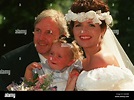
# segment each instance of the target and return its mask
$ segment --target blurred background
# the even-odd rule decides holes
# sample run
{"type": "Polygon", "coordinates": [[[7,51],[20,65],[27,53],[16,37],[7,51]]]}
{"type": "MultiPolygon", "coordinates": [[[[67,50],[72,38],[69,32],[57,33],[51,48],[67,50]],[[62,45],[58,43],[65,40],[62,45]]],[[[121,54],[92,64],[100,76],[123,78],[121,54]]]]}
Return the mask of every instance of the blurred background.
{"type": "MultiPolygon", "coordinates": [[[[45,9],[52,8],[62,11],[64,14],[68,11],[70,6],[74,0],[0,0],[0,56],[16,48],[26,44],[32,41],[33,41],[33,32],[34,28],[33,23],[34,25],[35,18],[41,11],[45,9]]],[[[133,12],[134,8],[133,4],[134,2],[133,0],[105,0],[103,1],[107,2],[110,8],[111,14],[113,17],[114,21],[114,25],[112,28],[112,29],[119,41],[122,46],[126,52],[133,64],[134,64],[134,10],[133,12]]]]}

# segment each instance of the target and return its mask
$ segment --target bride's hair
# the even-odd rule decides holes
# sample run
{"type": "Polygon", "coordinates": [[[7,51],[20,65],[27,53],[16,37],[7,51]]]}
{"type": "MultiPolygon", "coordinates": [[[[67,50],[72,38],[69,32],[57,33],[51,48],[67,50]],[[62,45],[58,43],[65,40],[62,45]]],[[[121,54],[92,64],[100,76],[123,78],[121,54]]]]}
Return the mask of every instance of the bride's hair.
{"type": "Polygon", "coordinates": [[[107,4],[101,0],[77,0],[72,4],[71,9],[71,11],[75,13],[86,12],[88,12],[89,10],[98,11],[96,10],[101,10],[102,13],[110,11],[109,10],[109,8],[107,4]]]}
{"type": "MultiPolygon", "coordinates": [[[[109,7],[108,6],[104,1],[100,0],[75,0],[75,1],[72,5],[70,9],[72,12],[77,14],[82,12],[86,12],[85,13],[89,11],[95,11],[95,12],[99,10],[101,10],[101,13],[108,12],[109,11],[109,7]]],[[[70,21],[72,22],[68,23],[69,31],[72,37],[73,37],[73,32],[72,32],[74,24],[74,21],[70,21]]],[[[100,27],[105,30],[107,26],[104,20],[101,20],[102,24],[101,23],[100,27]]]]}

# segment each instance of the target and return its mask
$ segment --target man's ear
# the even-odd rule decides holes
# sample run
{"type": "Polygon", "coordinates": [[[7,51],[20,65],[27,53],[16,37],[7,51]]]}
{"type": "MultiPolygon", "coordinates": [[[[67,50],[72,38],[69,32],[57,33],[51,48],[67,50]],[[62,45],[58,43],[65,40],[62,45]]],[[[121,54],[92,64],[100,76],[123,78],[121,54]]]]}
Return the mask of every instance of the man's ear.
{"type": "Polygon", "coordinates": [[[76,61],[74,59],[72,60],[68,63],[68,66],[70,66],[76,61]]]}

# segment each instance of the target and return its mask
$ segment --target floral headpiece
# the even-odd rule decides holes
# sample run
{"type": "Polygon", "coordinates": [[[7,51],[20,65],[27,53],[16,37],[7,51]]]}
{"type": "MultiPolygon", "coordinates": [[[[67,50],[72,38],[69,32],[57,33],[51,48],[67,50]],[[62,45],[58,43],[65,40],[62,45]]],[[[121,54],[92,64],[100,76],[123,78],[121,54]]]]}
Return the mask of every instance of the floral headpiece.
{"type": "Polygon", "coordinates": [[[96,11],[96,12],[92,10],[89,11],[85,13],[86,12],[82,12],[77,14],[73,12],[70,10],[69,10],[67,14],[66,13],[65,17],[68,23],[69,22],[72,20],[72,21],[76,21],[83,22],[89,19],[92,19],[93,21],[93,23],[97,23],[102,24],[101,20],[105,20],[106,24],[109,25],[111,24],[113,20],[111,14],[110,16],[110,12],[101,13],[101,10],[96,11]]]}

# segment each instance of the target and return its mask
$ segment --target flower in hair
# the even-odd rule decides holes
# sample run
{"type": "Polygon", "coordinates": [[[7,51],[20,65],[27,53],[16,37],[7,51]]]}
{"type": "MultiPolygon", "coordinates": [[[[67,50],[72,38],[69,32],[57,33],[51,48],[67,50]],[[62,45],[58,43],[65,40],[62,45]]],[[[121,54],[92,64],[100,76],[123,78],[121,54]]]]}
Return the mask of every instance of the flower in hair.
{"type": "Polygon", "coordinates": [[[113,20],[111,14],[110,16],[110,12],[107,12],[101,13],[101,10],[96,11],[96,12],[92,10],[89,11],[85,13],[86,12],[77,13],[79,14],[73,13],[70,9],[67,14],[66,13],[65,17],[68,22],[72,21],[76,21],[83,22],[89,19],[92,19],[93,21],[93,23],[97,23],[102,24],[101,20],[105,20],[105,22],[108,26],[109,25],[111,24],[113,20]]]}

